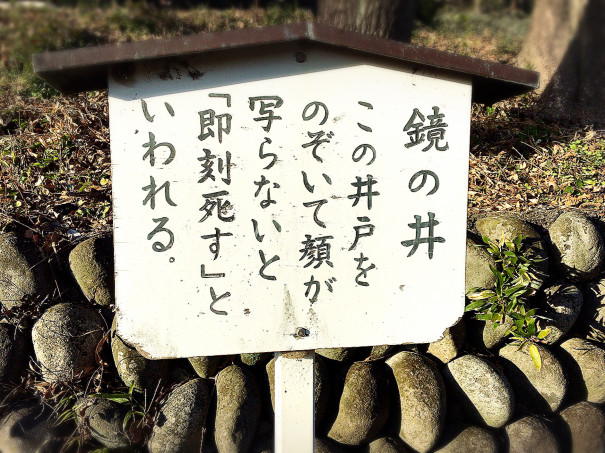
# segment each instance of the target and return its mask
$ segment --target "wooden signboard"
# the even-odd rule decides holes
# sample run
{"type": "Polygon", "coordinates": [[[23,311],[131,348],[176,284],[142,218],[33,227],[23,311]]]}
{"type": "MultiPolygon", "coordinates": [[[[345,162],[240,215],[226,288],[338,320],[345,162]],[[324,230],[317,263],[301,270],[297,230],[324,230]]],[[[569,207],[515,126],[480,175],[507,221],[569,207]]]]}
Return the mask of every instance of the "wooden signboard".
{"type": "Polygon", "coordinates": [[[434,71],[412,72],[403,67],[320,49],[299,53],[285,48],[277,52],[236,54],[226,57],[189,59],[186,65],[165,66],[152,63],[138,65],[125,83],[119,74],[109,79],[110,121],[114,199],[116,294],[120,335],[154,358],[427,342],[434,341],[464,313],[466,203],[471,92],[470,78],[445,76],[434,71]]]}

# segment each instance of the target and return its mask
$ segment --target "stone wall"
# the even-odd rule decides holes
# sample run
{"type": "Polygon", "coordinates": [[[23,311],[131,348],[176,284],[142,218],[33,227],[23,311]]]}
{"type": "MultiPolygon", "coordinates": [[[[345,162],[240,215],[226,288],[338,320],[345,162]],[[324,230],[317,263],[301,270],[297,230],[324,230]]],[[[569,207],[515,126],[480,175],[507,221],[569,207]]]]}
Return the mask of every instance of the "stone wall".
{"type": "MultiPolygon", "coordinates": [[[[482,235],[495,240],[523,235],[534,239],[534,254],[543,259],[536,267],[532,304],[539,308],[540,326],[551,330],[537,345],[543,366],[537,370],[526,346],[519,348],[505,335],[510,325],[496,328],[467,314],[454,326],[446,330],[442,339],[432,344],[377,346],[364,348],[317,350],[315,369],[316,451],[411,452],[605,452],[605,345],[605,277],[602,272],[605,255],[601,221],[576,211],[562,212],[547,211],[522,214],[492,214],[469,218],[466,286],[491,288],[494,284],[490,255],[476,245],[482,235]]],[[[3,401],[0,423],[0,451],[5,452],[57,451],[70,437],[77,436],[85,452],[103,446],[112,451],[189,452],[272,452],[274,362],[271,354],[245,354],[229,357],[197,357],[184,360],[147,360],[115,333],[112,237],[94,237],[76,244],[66,260],[46,260],[32,241],[7,233],[0,235],[0,296],[5,320],[0,324],[0,378],[3,401]],[[57,425],[57,418],[67,407],[74,419],[57,425]]]]}

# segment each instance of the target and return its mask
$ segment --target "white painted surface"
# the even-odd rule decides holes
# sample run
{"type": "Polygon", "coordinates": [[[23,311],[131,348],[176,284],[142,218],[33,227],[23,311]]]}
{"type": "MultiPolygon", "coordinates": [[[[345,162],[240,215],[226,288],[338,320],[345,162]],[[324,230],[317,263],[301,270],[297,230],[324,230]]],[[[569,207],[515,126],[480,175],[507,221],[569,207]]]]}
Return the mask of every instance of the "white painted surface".
{"type": "Polygon", "coordinates": [[[309,351],[296,354],[295,358],[286,353],[275,353],[275,443],[275,453],[306,453],[313,452],[315,435],[314,418],[314,351],[309,351]]]}
{"type": "Polygon", "coordinates": [[[306,63],[296,63],[292,49],[266,54],[221,55],[220,60],[209,57],[165,68],[140,65],[124,84],[110,78],[110,125],[113,169],[116,283],[120,334],[150,357],[160,358],[434,341],[463,314],[467,180],[471,93],[470,79],[449,80],[438,74],[422,73],[364,58],[314,48],[306,51],[306,63]],[[447,126],[440,145],[449,144],[448,151],[422,150],[429,142],[407,148],[410,138],[403,130],[416,107],[427,118],[437,106],[447,126]],[[201,141],[200,113],[208,109],[232,115],[231,131],[219,142],[216,136],[201,141]],[[411,247],[401,243],[415,238],[415,214],[426,223],[429,211],[435,215],[434,235],[446,241],[435,244],[432,260],[425,242],[408,258],[411,247]],[[228,190],[234,221],[222,222],[215,214],[200,223],[205,193],[228,190]],[[331,236],[330,267],[325,261],[316,269],[300,251],[306,236],[331,236]],[[223,160],[231,152],[231,184],[226,186],[214,163],[215,181],[200,182],[204,147],[223,160]],[[283,119],[274,121],[268,133],[253,119],[260,116],[258,102],[251,111],[248,97],[278,95],[284,104],[273,111],[283,119]],[[365,196],[353,207],[356,176],[366,181],[369,174],[377,181],[372,190],[378,191],[369,210],[365,196]],[[428,169],[439,176],[439,191],[427,196],[433,185],[430,176],[425,187],[414,193],[408,187],[413,174],[428,169]],[[155,166],[143,158],[151,132],[158,143],[169,142],[175,149],[174,159],[167,165],[168,147],[158,147],[155,166]],[[155,209],[143,204],[152,176],[158,187],[168,180],[173,207],[167,203],[163,191],[157,194],[155,209]],[[167,232],[146,239],[163,217],[170,218],[165,226],[174,234],[174,244],[167,251],[153,251],[153,242],[167,243],[167,232]],[[319,125],[321,114],[308,122],[301,118],[306,105],[321,100],[330,110],[325,124],[319,125]],[[308,132],[333,132],[333,139],[317,149],[323,164],[312,157],[308,132]],[[263,210],[259,204],[268,186],[254,197],[261,174],[271,181],[271,197],[278,202],[263,210]],[[367,157],[355,163],[351,156],[357,146],[368,143],[376,149],[376,160],[369,166],[367,157]],[[355,237],[354,226],[368,223],[375,225],[373,236],[361,238],[355,250],[348,251],[355,237]],[[222,238],[217,260],[209,250],[210,240],[200,238],[216,231],[233,234],[222,238]],[[370,286],[356,284],[359,253],[370,259],[363,266],[376,265],[362,280],[370,286]],[[278,155],[276,166],[264,171],[271,159],[259,159],[259,148],[266,136],[272,140],[263,150],[278,155]],[[304,293],[312,275],[321,287],[315,303],[304,293]],[[279,256],[265,271],[276,280],[260,278],[261,249],[267,259],[279,256]],[[326,199],[318,214],[325,228],[313,222],[313,208],[302,203],[326,199]],[[200,278],[203,264],[207,273],[225,273],[224,278],[200,278]],[[217,297],[229,293],[212,307],[226,316],[211,311],[211,288],[217,297]],[[305,171],[315,191],[311,194],[304,185],[301,171],[305,171]],[[256,240],[251,220],[256,218],[263,243],[256,240]],[[224,98],[208,96],[212,93],[231,95],[231,107],[224,98]],[[294,335],[300,326],[309,330],[306,338],[294,335]],[[151,122],[144,117],[142,99],[146,104],[151,122]],[[357,123],[370,127],[372,132],[364,131],[357,123]],[[273,223],[275,219],[282,226],[279,233],[273,223]],[[201,77],[188,76],[199,69],[201,77]],[[372,110],[358,102],[371,103],[372,110]],[[173,107],[173,117],[164,103],[173,107]],[[357,220],[366,215],[370,222],[357,220]]]}

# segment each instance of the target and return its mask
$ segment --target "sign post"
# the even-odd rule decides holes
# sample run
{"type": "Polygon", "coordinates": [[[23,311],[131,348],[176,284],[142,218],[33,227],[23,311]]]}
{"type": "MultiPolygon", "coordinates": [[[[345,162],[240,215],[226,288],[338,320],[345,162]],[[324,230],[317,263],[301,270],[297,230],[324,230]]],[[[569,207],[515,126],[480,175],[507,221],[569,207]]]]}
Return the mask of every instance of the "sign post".
{"type": "Polygon", "coordinates": [[[531,89],[538,83],[535,73],[311,24],[296,25],[100,48],[90,54],[74,51],[45,54],[34,59],[36,69],[59,88],[78,71],[89,74],[105,66],[108,76],[114,212],[117,317],[119,334],[151,359],[277,351],[275,369],[276,451],[313,451],[313,349],[433,342],[463,314],[469,129],[473,83],[479,100],[492,100],[531,89]]]}
{"type": "Polygon", "coordinates": [[[314,351],[302,351],[287,353],[275,353],[275,453],[302,452],[312,452],[315,434],[314,425],[314,351]]]}

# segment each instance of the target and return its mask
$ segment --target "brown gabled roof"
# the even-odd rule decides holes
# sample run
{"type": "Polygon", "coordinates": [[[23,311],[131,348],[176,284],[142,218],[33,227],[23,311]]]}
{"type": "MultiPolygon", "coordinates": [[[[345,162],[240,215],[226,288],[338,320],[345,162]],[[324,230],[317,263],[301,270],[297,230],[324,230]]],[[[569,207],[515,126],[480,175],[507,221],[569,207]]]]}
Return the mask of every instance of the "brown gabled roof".
{"type": "Polygon", "coordinates": [[[319,43],[329,47],[344,49],[403,62],[419,67],[438,68],[447,72],[471,75],[473,82],[473,102],[490,103],[536,89],[539,85],[539,73],[494,62],[458,55],[406,43],[371,36],[310,22],[224,32],[210,33],[134,42],[41,53],[33,56],[33,62],[36,73],[54,87],[63,92],[74,92],[107,88],[107,71],[113,66],[135,62],[182,57],[226,50],[292,42],[304,42],[319,43]]]}

